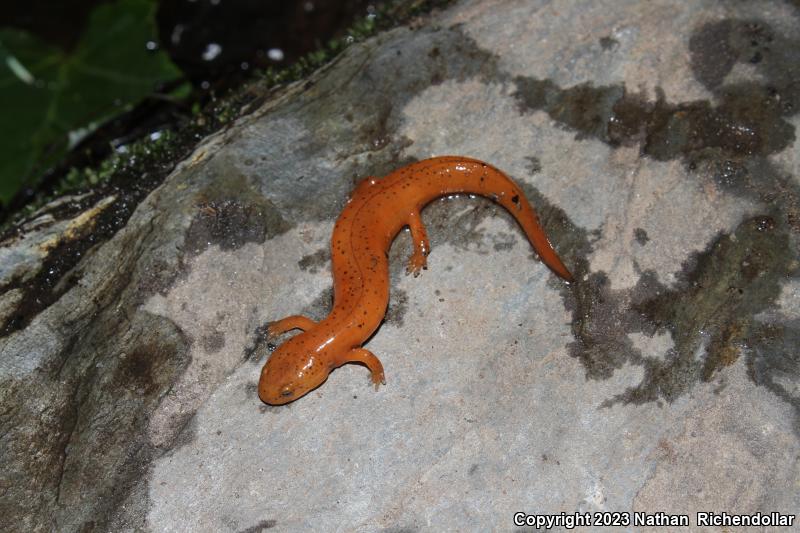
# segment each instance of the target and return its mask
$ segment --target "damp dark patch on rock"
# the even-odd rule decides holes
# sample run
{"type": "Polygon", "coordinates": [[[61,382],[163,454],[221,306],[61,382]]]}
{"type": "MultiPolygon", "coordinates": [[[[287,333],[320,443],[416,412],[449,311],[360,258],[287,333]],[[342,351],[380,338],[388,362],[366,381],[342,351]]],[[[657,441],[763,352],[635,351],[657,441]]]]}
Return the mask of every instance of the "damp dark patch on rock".
{"type": "Polygon", "coordinates": [[[171,356],[175,346],[171,345],[167,346],[152,341],[138,345],[129,353],[122,354],[113,379],[118,387],[127,389],[138,395],[148,395],[165,385],[161,376],[169,375],[168,368],[161,368],[165,365],[172,366],[171,362],[167,361],[171,356]]]}
{"type": "Polygon", "coordinates": [[[638,244],[644,246],[650,239],[646,231],[642,228],[636,228],[634,231],[634,238],[638,244]]]}
{"type": "Polygon", "coordinates": [[[524,158],[527,163],[526,168],[532,176],[539,173],[542,169],[541,161],[537,157],[533,156],[528,156],[524,158]]]}
{"type": "MultiPolygon", "coordinates": [[[[200,254],[210,246],[215,245],[226,251],[235,250],[248,243],[259,243],[288,231],[293,226],[282,217],[278,209],[266,198],[256,191],[244,175],[235,174],[224,179],[214,180],[197,196],[192,221],[185,237],[184,251],[191,256],[200,254]]],[[[218,169],[223,163],[209,165],[208,173],[224,172],[218,169]]]]}
{"type": "Polygon", "coordinates": [[[167,295],[177,279],[186,276],[189,271],[189,267],[181,253],[170,262],[158,257],[148,258],[148,267],[140,274],[139,281],[136,288],[137,296],[137,301],[143,303],[153,294],[167,295]]]}
{"type": "MultiPolygon", "coordinates": [[[[588,275],[588,262],[580,261],[576,274],[578,281],[562,292],[567,310],[572,313],[572,332],[575,340],[567,345],[569,354],[579,360],[584,368],[588,379],[609,379],[616,370],[628,363],[642,364],[642,357],[629,338],[628,333],[645,329],[644,318],[632,313],[630,307],[630,295],[628,291],[612,291],[605,272],[595,272],[588,275]]],[[[654,277],[643,276],[640,285],[646,280],[652,282],[654,277]]]]}
{"type": "Polygon", "coordinates": [[[794,408],[796,432],[800,435],[800,374],[800,325],[799,319],[756,324],[753,328],[746,352],[746,360],[749,378],[756,384],[765,387],[794,408]]]}
{"type": "Polygon", "coordinates": [[[775,210],[774,217],[787,225],[796,234],[800,234],[800,189],[795,178],[787,172],[779,170],[767,157],[750,157],[741,159],[726,159],[697,161],[695,165],[698,175],[707,176],[719,190],[731,193],[763,203],[775,210]]]}
{"type": "Polygon", "coordinates": [[[655,100],[650,100],[645,94],[632,92],[622,85],[598,86],[587,83],[564,89],[551,81],[525,77],[515,77],[517,100],[523,110],[543,110],[564,127],[576,132],[578,138],[595,138],[613,147],[638,145],[642,155],[663,161],[679,159],[700,179],[709,179],[722,189],[760,201],[777,200],[794,228],[800,228],[799,217],[800,192],[795,184],[771,165],[766,157],[790,147],[796,140],[795,127],[786,119],[797,114],[800,103],[800,39],[778,33],[765,22],[754,20],[723,20],[701,26],[693,32],[689,45],[693,75],[714,94],[714,101],[667,102],[663,92],[657,88],[655,100]],[[736,81],[725,83],[726,77],[737,63],[746,63],[756,69],[759,81],[736,81]]]}
{"type": "MultiPolygon", "coordinates": [[[[523,183],[522,187],[531,204],[535,206],[541,225],[545,230],[554,248],[572,273],[576,281],[570,284],[565,283],[554,275],[548,280],[548,284],[560,292],[566,308],[572,315],[571,328],[575,340],[567,345],[568,353],[579,360],[589,379],[609,379],[617,369],[629,362],[641,364],[643,360],[626,333],[645,330],[644,318],[630,310],[630,301],[635,295],[628,291],[612,291],[607,276],[604,272],[591,272],[588,260],[593,244],[600,236],[599,230],[588,232],[573,223],[563,209],[553,205],[533,187],[523,183]]],[[[639,285],[648,286],[655,282],[655,276],[645,275],[639,285]]]]}
{"type": "Polygon", "coordinates": [[[613,50],[619,47],[619,41],[614,38],[610,36],[604,36],[599,39],[599,43],[602,49],[606,51],[613,50]]]}
{"type": "MultiPolygon", "coordinates": [[[[422,210],[422,217],[428,231],[431,244],[431,254],[436,253],[436,247],[446,242],[459,250],[471,250],[480,254],[488,254],[492,252],[485,232],[478,227],[488,217],[502,217],[512,226],[517,224],[512,217],[500,206],[489,199],[479,196],[464,194],[460,194],[438,199],[430,203],[422,210]]],[[[409,238],[408,256],[411,254],[409,238]]]]}
{"type": "Polygon", "coordinates": [[[714,94],[714,101],[668,102],[659,88],[653,101],[642,94],[628,91],[624,85],[594,86],[589,83],[563,89],[551,81],[524,77],[515,78],[517,99],[524,110],[543,110],[564,127],[576,132],[578,138],[595,138],[613,147],[638,145],[642,155],[663,161],[677,159],[683,161],[689,173],[699,180],[713,183],[718,189],[765,204],[774,216],[796,233],[800,233],[800,188],[791,175],[777,168],[767,157],[790,147],[796,140],[796,130],[788,119],[797,114],[800,104],[800,39],[777,32],[764,22],[756,20],[722,20],[701,26],[693,32],[689,45],[693,75],[714,94]],[[758,81],[725,81],[737,63],[752,65],[758,75],[758,81]]]}
{"type": "Polygon", "coordinates": [[[785,119],[797,113],[800,100],[800,41],[776,33],[765,23],[757,21],[724,20],[697,28],[689,42],[693,74],[716,96],[716,102],[704,101],[668,103],[662,91],[657,90],[655,102],[648,100],[645,95],[629,92],[623,85],[597,86],[583,84],[563,90],[551,81],[522,77],[515,78],[518,100],[525,109],[544,110],[557,122],[578,132],[578,137],[594,137],[612,146],[640,145],[642,153],[659,160],[709,158],[740,158],[773,154],[791,145],[796,138],[794,126],[785,119]],[[764,80],[723,84],[724,79],[738,61],[753,64],[764,80]]]}
{"type": "Polygon", "coordinates": [[[724,19],[718,21],[706,23],[695,30],[689,41],[689,48],[693,75],[709,90],[716,93],[724,86],[725,79],[737,63],[751,65],[763,77],[773,96],[777,96],[785,112],[793,114],[797,112],[799,90],[797,82],[800,77],[800,39],[796,36],[787,36],[775,31],[767,22],[754,19],[724,19]]]}
{"type": "MultiPolygon", "coordinates": [[[[316,322],[317,322],[325,318],[330,312],[333,306],[334,298],[333,299],[334,293],[331,281],[331,285],[327,286],[310,304],[301,310],[300,314],[308,317],[316,322]]],[[[281,319],[285,317],[275,317],[275,320],[281,319]]]]}
{"type": "Polygon", "coordinates": [[[317,273],[321,267],[323,267],[330,259],[330,254],[328,249],[323,248],[311,254],[303,256],[298,263],[301,270],[308,271],[311,273],[317,273]]]}
{"type": "MultiPolygon", "coordinates": [[[[757,323],[754,316],[773,305],[780,292],[780,283],[792,273],[794,252],[791,245],[787,228],[779,228],[770,216],[758,216],[743,222],[732,235],[722,234],[703,252],[694,256],[686,263],[678,284],[674,288],[666,289],[657,282],[652,274],[646,273],[632,291],[611,292],[599,286],[587,300],[590,309],[580,306],[592,316],[607,322],[606,327],[614,327],[621,332],[616,334],[610,329],[576,331],[576,342],[570,347],[573,354],[584,358],[583,350],[598,338],[605,341],[604,356],[613,366],[628,362],[644,366],[645,375],[641,383],[605,403],[611,405],[618,402],[638,404],[662,399],[669,402],[686,393],[697,383],[712,381],[718,371],[736,362],[750,342],[757,323]],[[631,346],[626,333],[638,331],[650,336],[669,332],[675,346],[663,357],[643,356],[631,346]],[[610,312],[616,316],[610,322],[605,318],[610,312]]],[[[588,377],[608,377],[608,373],[590,373],[588,377]]]]}
{"type": "Polygon", "coordinates": [[[257,396],[258,390],[258,382],[249,382],[245,384],[244,390],[246,397],[251,398],[257,396]]]}
{"type": "Polygon", "coordinates": [[[383,72],[397,72],[397,78],[377,82],[387,84],[387,90],[399,82],[403,87],[394,87],[399,99],[394,101],[402,105],[433,85],[439,84],[447,80],[463,81],[476,78],[492,81],[500,71],[497,55],[482,48],[457,25],[445,28],[427,28],[415,31],[414,38],[410,44],[410,49],[399,55],[390,49],[385,50],[382,60],[375,61],[370,68],[379,69],[383,72]],[[399,71],[387,66],[386,61],[394,61],[400,69],[413,65],[415,72],[399,71]]]}
{"type": "Polygon", "coordinates": [[[217,330],[213,330],[201,336],[201,344],[205,352],[209,354],[213,354],[218,352],[225,346],[225,333],[217,330]]]}
{"type": "MultiPolygon", "coordinates": [[[[35,376],[36,384],[20,380],[5,384],[0,395],[4,426],[10,429],[0,444],[5,468],[13,474],[12,485],[3,488],[4,495],[0,500],[0,523],[23,524],[49,524],[49,529],[63,531],[104,530],[135,485],[146,474],[150,464],[161,452],[152,445],[147,434],[149,420],[163,396],[188,364],[188,341],[172,324],[162,318],[144,313],[136,313],[122,326],[107,317],[100,316],[71,341],[51,363],[35,376]],[[20,388],[41,389],[42,393],[26,396],[21,394],[20,388]],[[32,521],[44,509],[49,510],[45,522],[32,521]],[[12,397],[17,400],[14,410],[5,409],[12,397]]],[[[118,317],[117,311],[109,310],[107,314],[118,317]]]]}
{"type": "Polygon", "coordinates": [[[781,284],[797,267],[793,261],[796,255],[786,227],[778,227],[772,217],[765,215],[752,218],[742,223],[732,235],[720,235],[706,251],[695,256],[685,265],[679,286],[635,307],[646,315],[658,329],[670,331],[674,340],[676,354],[688,360],[696,350],[705,347],[705,358],[698,367],[699,377],[704,381],[710,381],[718,370],[733,363],[746,345],[754,324],[754,316],[774,304],[781,291],[781,284]]]}
{"type": "Polygon", "coordinates": [[[529,77],[518,76],[514,80],[516,87],[515,96],[522,111],[534,110],[547,112],[550,117],[563,126],[577,132],[577,138],[595,137],[611,144],[611,139],[608,132],[614,106],[625,94],[625,88],[621,86],[596,87],[589,83],[581,84],[564,90],[553,82],[529,77]]]}
{"type": "Polygon", "coordinates": [[[273,519],[269,519],[267,520],[262,520],[256,524],[239,531],[238,533],[261,533],[266,530],[274,528],[277,524],[277,521],[273,519]]]}
{"type": "Polygon", "coordinates": [[[236,199],[222,199],[201,202],[196,205],[197,210],[186,236],[186,250],[192,255],[198,255],[212,245],[217,245],[223,250],[235,250],[247,243],[262,243],[268,238],[284,232],[289,229],[289,225],[283,220],[275,208],[265,199],[250,203],[245,203],[236,199]]]}
{"type": "MultiPolygon", "coordinates": [[[[260,359],[263,355],[271,353],[276,347],[272,340],[268,334],[268,323],[255,329],[250,343],[245,348],[243,354],[243,360],[248,361],[255,361],[260,359]]],[[[273,319],[276,320],[280,318],[276,317],[273,319]]]]}
{"type": "Polygon", "coordinates": [[[408,312],[408,295],[404,290],[393,288],[390,295],[390,299],[384,321],[385,323],[399,328],[403,326],[405,314],[408,312]]]}
{"type": "MultiPolygon", "coordinates": [[[[588,232],[574,224],[564,210],[552,204],[533,186],[523,182],[517,183],[534,209],[541,225],[554,249],[573,275],[575,279],[579,280],[590,271],[587,259],[592,250],[592,246],[600,237],[600,229],[588,232]]],[[[564,295],[563,289],[568,287],[556,276],[552,276],[550,283],[555,284],[564,295]]],[[[537,255],[532,251],[532,255],[537,255]]]]}
{"type": "Polygon", "coordinates": [[[662,90],[657,89],[654,102],[641,93],[631,93],[622,85],[596,87],[591,84],[582,84],[564,90],[551,81],[516,77],[517,98],[525,109],[545,111],[560,124],[577,132],[576,138],[596,138],[614,147],[639,145],[642,154],[660,160],[684,159],[688,163],[693,159],[718,158],[736,158],[774,154],[790,146],[795,139],[794,126],[784,119],[783,108],[765,87],[752,83],[729,86],[720,94],[716,106],[708,101],[677,103],[667,102],[662,90]]]}
{"type": "MultiPolygon", "coordinates": [[[[375,102],[376,107],[369,120],[364,121],[361,126],[352,132],[353,136],[352,140],[359,151],[366,152],[369,160],[373,159],[372,155],[379,155],[385,151],[391,155],[391,160],[408,159],[408,163],[412,162],[409,157],[400,155],[404,150],[413,144],[412,140],[406,137],[398,135],[394,115],[396,108],[387,100],[375,102]]],[[[377,169],[372,172],[378,172],[382,169],[377,169]]]]}
{"type": "Polygon", "coordinates": [[[659,282],[654,272],[645,271],[633,289],[612,290],[605,272],[590,272],[587,258],[598,235],[574,226],[562,210],[552,205],[533,187],[523,186],[554,246],[578,280],[568,286],[554,278],[550,282],[560,291],[566,307],[572,314],[572,332],[575,340],[568,345],[568,353],[580,361],[588,379],[608,379],[626,363],[644,367],[645,375],[640,384],[609,399],[605,404],[671,401],[689,391],[698,383],[712,381],[720,370],[734,363],[747,350],[751,378],[796,407],[799,401],[792,385],[796,380],[797,357],[791,347],[798,332],[795,324],[769,328],[757,321],[755,316],[773,306],[780,292],[781,282],[798,273],[796,242],[790,238],[791,229],[768,214],[745,220],[731,235],[720,234],[705,252],[693,255],[686,263],[676,287],[668,288],[659,282]],[[629,333],[641,333],[648,336],[669,333],[675,346],[662,356],[643,354],[632,343],[629,333]]]}
{"type": "Polygon", "coordinates": [[[496,251],[503,251],[512,249],[517,243],[517,238],[514,234],[506,232],[498,232],[497,234],[492,236],[493,250],[496,251]]]}

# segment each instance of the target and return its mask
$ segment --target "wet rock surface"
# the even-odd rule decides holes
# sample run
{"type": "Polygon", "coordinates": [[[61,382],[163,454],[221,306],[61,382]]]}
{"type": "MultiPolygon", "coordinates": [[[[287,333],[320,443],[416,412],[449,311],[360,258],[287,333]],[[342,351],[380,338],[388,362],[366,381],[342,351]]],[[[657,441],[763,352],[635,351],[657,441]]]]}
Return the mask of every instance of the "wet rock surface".
{"type": "Polygon", "coordinates": [[[0,457],[0,529],[25,531],[514,530],[513,514],[610,511],[688,514],[693,525],[696,511],[739,513],[795,512],[800,506],[800,261],[800,151],[797,144],[800,101],[800,8],[790,2],[473,2],[463,2],[350,48],[329,66],[280,92],[227,130],[205,140],[164,182],[138,204],[120,230],[104,231],[121,198],[91,199],[78,213],[53,207],[35,216],[0,248],[0,457]],[[536,260],[510,216],[490,201],[459,197],[436,202],[422,212],[433,244],[428,269],[418,279],[402,275],[411,240],[401,233],[390,251],[392,299],[386,321],[367,345],[384,363],[388,384],[375,393],[362,366],[345,365],[309,396],[282,408],[263,405],[255,393],[259,371],[274,340],[264,338],[263,324],[290,314],[324,317],[332,299],[328,242],[335,218],[358,178],[385,174],[408,162],[446,153],[468,155],[498,165],[524,187],[553,243],[579,280],[567,287],[536,260]],[[68,267],[57,269],[59,252],[72,254],[68,267]]]}

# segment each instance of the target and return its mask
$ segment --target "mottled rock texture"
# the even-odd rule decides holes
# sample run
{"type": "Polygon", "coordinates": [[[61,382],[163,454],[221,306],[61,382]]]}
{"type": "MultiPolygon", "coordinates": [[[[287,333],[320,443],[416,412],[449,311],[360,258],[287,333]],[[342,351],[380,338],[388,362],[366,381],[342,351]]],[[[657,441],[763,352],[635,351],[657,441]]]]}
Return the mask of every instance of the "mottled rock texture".
{"type": "Polygon", "coordinates": [[[597,511],[686,513],[701,511],[747,513],[800,510],[800,149],[800,9],[796,2],[485,1],[465,1],[352,47],[323,70],[279,92],[225,131],[207,139],[160,186],[140,201],[120,231],[105,231],[126,198],[103,198],[66,217],[57,205],[38,214],[0,247],[0,457],[0,529],[7,531],[373,531],[514,530],[512,514],[597,511]],[[267,407],[256,398],[256,379],[269,350],[262,325],[297,312],[321,319],[331,303],[328,241],[335,217],[358,178],[386,173],[411,161],[445,153],[484,159],[509,173],[529,194],[555,246],[580,279],[569,287],[539,264],[510,216],[488,201],[461,197],[434,203],[422,213],[433,243],[428,269],[418,279],[401,275],[411,240],[402,233],[392,247],[392,300],[386,321],[367,345],[384,363],[388,384],[375,393],[362,366],[337,369],[320,389],[285,407],[267,407]],[[58,268],[59,253],[81,253],[75,267],[58,268]]]}

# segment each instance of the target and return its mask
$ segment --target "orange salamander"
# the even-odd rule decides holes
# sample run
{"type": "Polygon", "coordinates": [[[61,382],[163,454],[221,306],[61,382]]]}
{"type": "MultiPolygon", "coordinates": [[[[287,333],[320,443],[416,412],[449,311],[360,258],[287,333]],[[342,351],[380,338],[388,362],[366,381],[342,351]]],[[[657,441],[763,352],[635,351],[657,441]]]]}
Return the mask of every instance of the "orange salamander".
{"type": "Polygon", "coordinates": [[[270,324],[267,332],[272,337],[294,329],[304,331],[281,344],[271,355],[261,371],[258,396],[266,403],[276,405],[294,401],[322,384],[332,370],[346,363],[361,363],[369,369],[374,385],[385,384],[384,370],[379,359],[361,345],[376,331],[383,319],[389,302],[389,276],[388,251],[395,236],[405,225],[410,228],[414,249],[407,266],[407,272],[416,275],[425,268],[430,246],[426,230],[420,217],[421,208],[436,198],[449,194],[468,193],[488,197],[501,205],[513,215],[543,262],[562,279],[572,281],[572,276],[552,248],[539,223],[536,215],[520,188],[501,171],[481,161],[463,157],[446,156],[432,158],[408,165],[382,178],[367,177],[358,184],[334,226],[331,243],[334,286],[334,304],[329,316],[317,323],[304,316],[291,316],[270,324]]]}

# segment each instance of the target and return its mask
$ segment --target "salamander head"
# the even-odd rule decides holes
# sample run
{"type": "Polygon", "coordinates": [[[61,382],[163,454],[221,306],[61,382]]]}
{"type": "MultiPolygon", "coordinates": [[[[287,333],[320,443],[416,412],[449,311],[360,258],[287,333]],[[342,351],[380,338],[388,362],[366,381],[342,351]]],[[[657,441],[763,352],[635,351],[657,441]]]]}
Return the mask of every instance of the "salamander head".
{"type": "Polygon", "coordinates": [[[259,384],[259,397],[263,402],[273,405],[282,405],[293,401],[303,396],[323,383],[329,375],[330,367],[323,364],[320,352],[309,350],[308,343],[304,341],[304,333],[290,339],[276,349],[271,355],[262,369],[259,384]]]}

